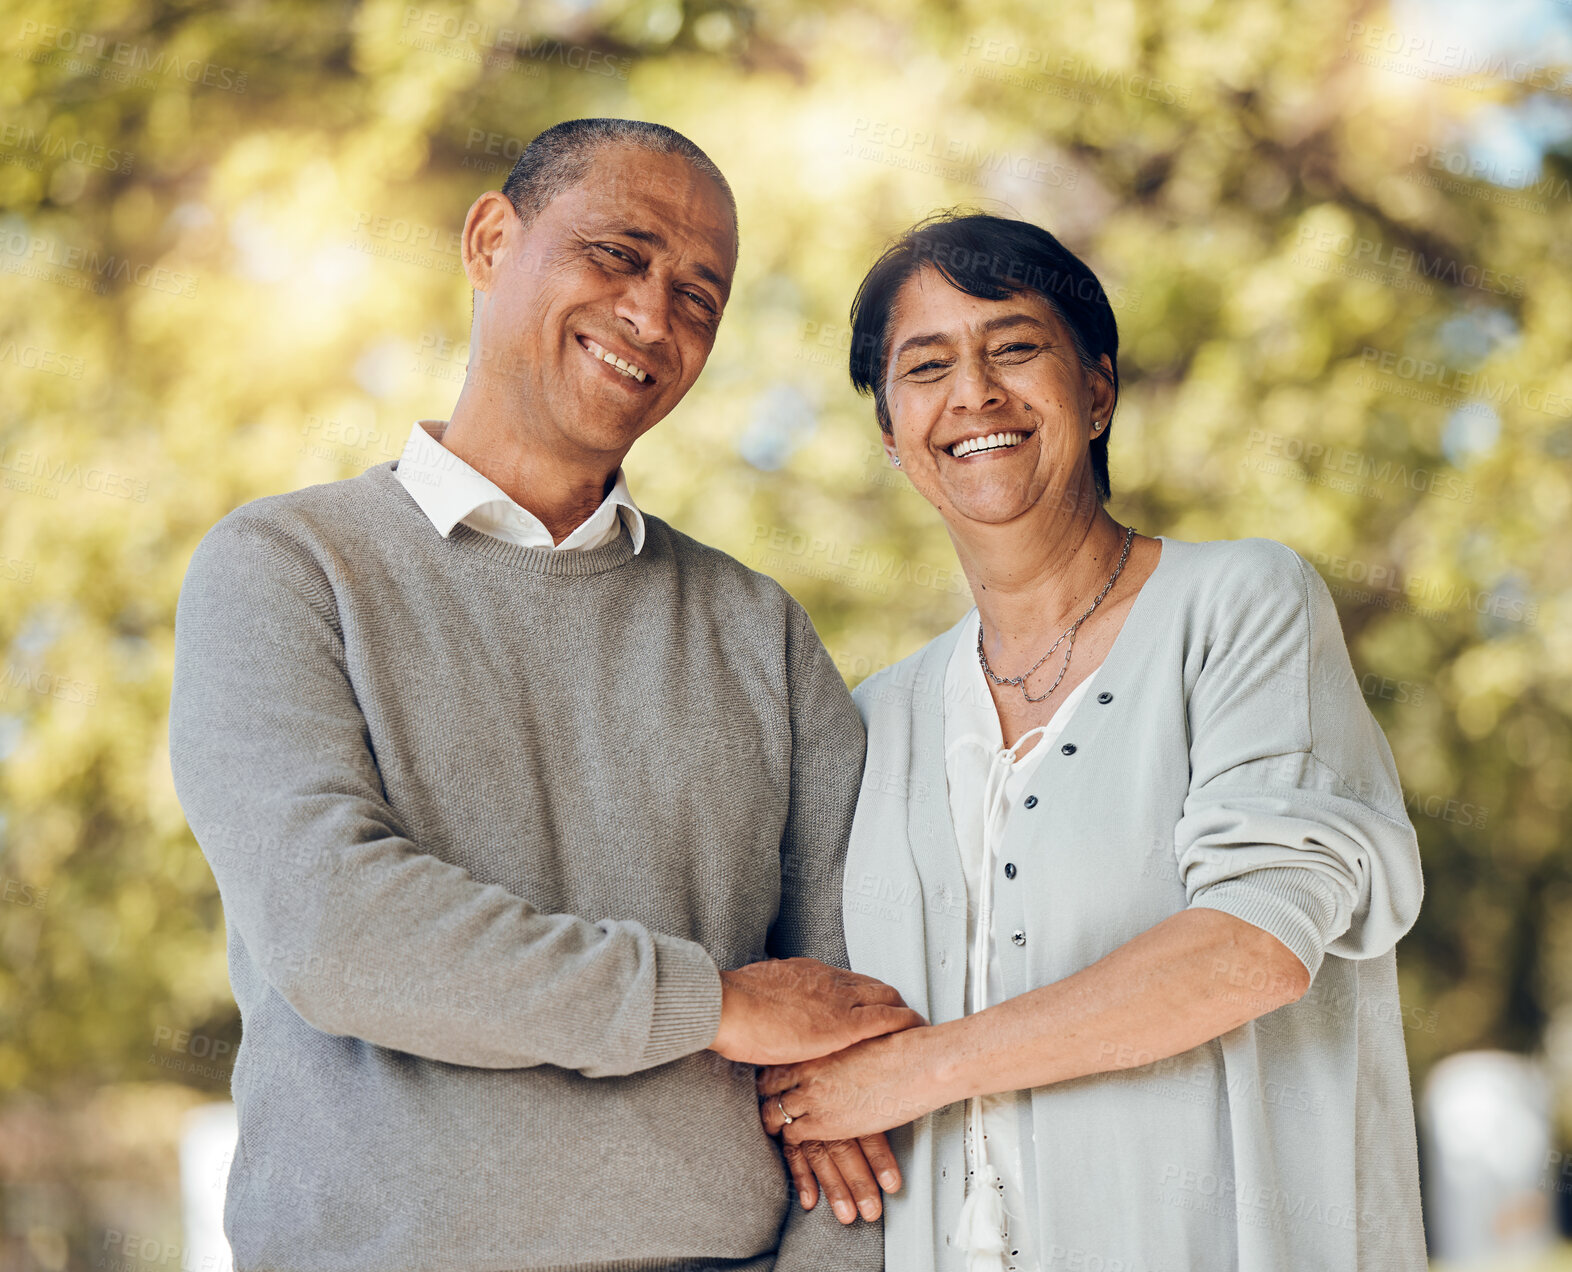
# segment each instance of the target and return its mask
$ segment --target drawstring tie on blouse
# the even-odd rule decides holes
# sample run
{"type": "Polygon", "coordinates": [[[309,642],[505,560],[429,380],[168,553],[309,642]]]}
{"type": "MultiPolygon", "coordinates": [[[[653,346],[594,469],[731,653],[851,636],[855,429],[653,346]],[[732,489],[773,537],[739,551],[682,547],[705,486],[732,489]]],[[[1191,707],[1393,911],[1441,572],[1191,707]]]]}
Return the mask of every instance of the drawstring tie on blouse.
{"type": "MultiPolygon", "coordinates": [[[[989,1160],[982,1131],[982,1096],[971,1096],[969,1102],[971,1118],[970,1134],[975,1175],[972,1188],[960,1212],[956,1237],[959,1247],[968,1252],[968,1272],[1002,1272],[1006,1243],[1002,1177],[989,1160]]],[[[1049,726],[1041,725],[1023,734],[1011,747],[991,752],[984,788],[982,830],[982,854],[976,924],[971,957],[973,972],[971,1013],[987,1008],[988,960],[992,924],[994,867],[1005,789],[1020,747],[1037,735],[1045,734],[1049,726]]]]}

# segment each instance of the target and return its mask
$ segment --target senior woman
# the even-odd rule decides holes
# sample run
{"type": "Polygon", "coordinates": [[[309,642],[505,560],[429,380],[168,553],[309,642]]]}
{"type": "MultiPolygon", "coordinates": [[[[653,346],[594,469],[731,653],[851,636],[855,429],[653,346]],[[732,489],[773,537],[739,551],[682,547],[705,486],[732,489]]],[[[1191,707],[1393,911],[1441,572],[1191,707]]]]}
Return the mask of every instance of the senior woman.
{"type": "MultiPolygon", "coordinates": [[[[1391,750],[1363,700],[1326,585],[1295,551],[1269,538],[1198,542],[1138,535],[1109,516],[1108,437],[1118,389],[1115,317],[1095,275],[1041,227],[986,215],[946,215],[909,230],[867,274],[853,306],[852,380],[873,399],[887,454],[944,520],[978,604],[950,630],[855,691],[868,731],[867,769],[846,866],[846,935],[853,968],[888,981],[930,1023],[759,1075],[765,1128],[795,1145],[888,1131],[906,1185],[885,1200],[886,1266],[904,1272],[1409,1270],[1425,1267],[1414,1130],[1393,950],[1421,904],[1422,873],[1391,750]]],[[[816,1195],[795,1154],[800,1188],[816,1195]]]]}

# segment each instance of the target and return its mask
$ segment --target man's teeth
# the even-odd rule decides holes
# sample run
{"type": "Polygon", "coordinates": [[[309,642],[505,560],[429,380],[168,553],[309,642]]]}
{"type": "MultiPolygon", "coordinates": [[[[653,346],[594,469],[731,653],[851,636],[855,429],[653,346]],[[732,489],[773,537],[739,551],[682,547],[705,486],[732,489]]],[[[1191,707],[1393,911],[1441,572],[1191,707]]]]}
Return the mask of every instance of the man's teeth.
{"type": "Polygon", "coordinates": [[[1002,432],[988,435],[984,437],[965,440],[954,445],[951,452],[955,457],[960,458],[970,454],[1018,445],[1025,440],[1026,434],[1021,432],[1002,432]]]}
{"type": "Polygon", "coordinates": [[[592,355],[611,365],[621,373],[642,383],[647,379],[648,372],[612,354],[593,341],[585,339],[585,346],[592,355]]]}

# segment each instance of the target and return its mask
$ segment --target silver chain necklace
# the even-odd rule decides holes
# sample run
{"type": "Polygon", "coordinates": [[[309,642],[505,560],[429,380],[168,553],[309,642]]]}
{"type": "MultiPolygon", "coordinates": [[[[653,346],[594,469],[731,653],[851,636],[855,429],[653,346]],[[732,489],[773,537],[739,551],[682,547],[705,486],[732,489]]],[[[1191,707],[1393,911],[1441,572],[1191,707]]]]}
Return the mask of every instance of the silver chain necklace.
{"type": "Polygon", "coordinates": [[[1102,590],[1084,613],[1061,634],[1038,661],[1024,673],[1011,677],[1000,677],[990,668],[983,644],[983,629],[980,617],[977,641],[977,652],[982,669],[995,685],[1013,685],[1018,688],[1027,702],[1035,703],[1045,701],[1058,686],[1067,671],[1076,631],[1108,593],[1124,567],[1135,532],[1131,525],[1126,531],[1123,547],[1118,563],[1102,590]],[[1053,684],[1044,694],[1034,697],[1026,690],[1025,681],[1037,671],[1065,638],[1069,639],[1061,668],[1053,684]]]}

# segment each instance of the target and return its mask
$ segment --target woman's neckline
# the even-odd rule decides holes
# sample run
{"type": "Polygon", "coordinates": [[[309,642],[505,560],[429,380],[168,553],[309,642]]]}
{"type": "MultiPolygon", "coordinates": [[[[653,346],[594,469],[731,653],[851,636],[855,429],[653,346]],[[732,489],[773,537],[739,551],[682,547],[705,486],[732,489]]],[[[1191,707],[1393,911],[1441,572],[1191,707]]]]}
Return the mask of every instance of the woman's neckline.
{"type": "MultiPolygon", "coordinates": [[[[945,700],[987,719],[990,724],[983,739],[995,756],[1007,749],[1003,743],[1003,726],[980,664],[968,651],[975,645],[976,629],[981,617],[974,605],[963,621],[963,626],[946,666],[946,681],[952,666],[958,666],[957,694],[951,696],[947,683],[945,700]]],[[[1068,718],[1102,668],[1102,662],[1089,672],[1054,708],[1046,725],[1051,733],[1063,715],[1067,727],[1068,718]]],[[[1011,760],[1011,771],[1017,771],[1039,752],[1040,736],[1029,749],[1011,760]]],[[[976,731],[967,729],[959,736],[976,731]]]]}
{"type": "MultiPolygon", "coordinates": [[[[1125,639],[1138,615],[1144,612],[1144,606],[1160,576],[1166,581],[1168,573],[1166,567],[1172,554],[1172,545],[1175,541],[1163,535],[1154,535],[1154,539],[1160,544],[1159,555],[1150,572],[1142,582],[1124,616],[1119,629],[1100,662],[1069,693],[1060,705],[1067,705],[1075,693],[1096,674],[1113,664],[1123,648],[1135,642],[1125,639]]],[[[972,614],[976,613],[980,623],[980,610],[974,605],[953,630],[957,642],[969,631],[972,614]]],[[[997,708],[989,693],[988,708],[994,712],[997,720],[997,708]]],[[[1001,743],[1003,739],[1003,721],[999,720],[1001,743]]],[[[1057,707],[1049,722],[1057,717],[1057,707]]],[[[1026,756],[1036,750],[1034,745],[1026,756]]]]}

